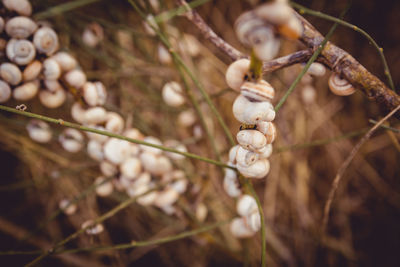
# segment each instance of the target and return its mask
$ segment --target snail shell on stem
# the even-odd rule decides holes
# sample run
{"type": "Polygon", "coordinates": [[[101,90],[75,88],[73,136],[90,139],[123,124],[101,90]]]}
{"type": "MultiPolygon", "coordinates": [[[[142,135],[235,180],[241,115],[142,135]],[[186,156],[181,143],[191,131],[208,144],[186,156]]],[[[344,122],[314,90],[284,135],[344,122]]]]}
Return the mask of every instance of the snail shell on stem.
{"type": "Polygon", "coordinates": [[[20,83],[22,79],[22,74],[20,70],[15,64],[11,63],[4,63],[0,65],[0,75],[2,79],[6,82],[11,85],[16,85],[20,83]]]}
{"type": "Polygon", "coordinates": [[[42,143],[46,143],[50,141],[52,136],[52,133],[50,127],[46,122],[33,119],[35,120],[31,120],[27,125],[26,128],[31,139],[37,142],[42,143]]]}
{"type": "Polygon", "coordinates": [[[4,82],[5,81],[0,80],[0,103],[4,103],[8,101],[10,99],[11,95],[11,89],[8,83],[4,82]]]}
{"type": "Polygon", "coordinates": [[[36,54],[36,50],[32,43],[31,42],[27,40],[23,40],[11,39],[7,44],[6,51],[7,57],[12,61],[19,65],[26,65],[30,63],[35,58],[36,54]]]}
{"type": "Polygon", "coordinates": [[[355,88],[345,79],[342,79],[338,74],[334,73],[333,72],[329,79],[328,84],[331,91],[333,93],[340,96],[345,96],[353,94],[355,92],[355,88]]]}
{"type": "Polygon", "coordinates": [[[37,26],[35,22],[29,18],[24,16],[18,16],[11,19],[6,23],[5,28],[6,33],[13,38],[22,39],[28,38],[31,34],[35,32],[37,28],[37,26]]]}
{"type": "Polygon", "coordinates": [[[269,101],[273,99],[275,95],[275,91],[273,87],[266,81],[265,80],[261,80],[256,83],[252,82],[244,82],[240,88],[241,94],[253,102],[257,101],[260,102],[265,101],[269,101]]]}
{"type": "Polygon", "coordinates": [[[59,47],[59,43],[57,34],[52,28],[48,27],[42,27],[36,31],[33,38],[33,42],[39,53],[45,54],[49,56],[53,54],[57,51],[59,47]]]}
{"type": "Polygon", "coordinates": [[[226,81],[229,87],[237,91],[240,91],[241,86],[245,81],[249,71],[250,64],[250,60],[246,59],[239,59],[228,66],[225,76],[226,81]]]}

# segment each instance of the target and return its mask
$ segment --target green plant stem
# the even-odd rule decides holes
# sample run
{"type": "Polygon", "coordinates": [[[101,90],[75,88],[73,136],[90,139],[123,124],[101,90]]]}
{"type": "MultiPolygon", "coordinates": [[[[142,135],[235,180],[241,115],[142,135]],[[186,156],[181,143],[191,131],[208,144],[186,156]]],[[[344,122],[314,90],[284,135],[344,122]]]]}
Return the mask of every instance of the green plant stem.
{"type": "Polygon", "coordinates": [[[250,65],[249,70],[252,75],[252,77],[251,78],[257,81],[262,78],[262,72],[263,62],[259,59],[257,57],[254,52],[254,51],[251,52],[250,61],[250,65]]]}
{"type": "MultiPolygon", "coordinates": [[[[385,129],[388,130],[393,131],[395,133],[400,133],[400,130],[396,128],[391,127],[386,125],[380,125],[380,127],[385,129]]],[[[377,124],[378,122],[378,121],[371,119],[368,121],[373,124],[377,124]]]]}
{"type": "Polygon", "coordinates": [[[191,158],[199,160],[216,165],[221,167],[235,169],[235,168],[221,162],[211,159],[194,154],[177,150],[163,146],[153,144],[136,139],[128,138],[128,137],[109,132],[96,129],[65,121],[61,119],[56,119],[41,115],[24,111],[19,110],[9,107],[0,104],[0,110],[1,110],[28,117],[37,119],[51,123],[75,129],[107,136],[127,141],[133,143],[153,147],[161,150],[178,154],[191,158]]]}
{"type": "MultiPolygon", "coordinates": [[[[171,19],[176,16],[179,16],[187,12],[187,8],[184,6],[183,6],[178,7],[178,8],[166,11],[154,17],[155,21],[158,23],[165,22],[171,19]]],[[[188,6],[191,8],[195,8],[204,4],[210,1],[211,0],[195,0],[188,3],[188,6]]]]}
{"type": "Polygon", "coordinates": [[[261,224],[261,239],[262,245],[261,262],[261,266],[264,267],[266,266],[266,239],[265,220],[264,215],[263,208],[260,201],[258,196],[254,189],[254,188],[250,180],[251,179],[244,178],[245,184],[247,188],[251,195],[255,198],[260,216],[261,224]]]}
{"type": "MultiPolygon", "coordinates": [[[[198,89],[209,106],[214,115],[219,123],[223,129],[228,139],[231,146],[235,145],[234,139],[229,129],[213,103],[205,90],[203,86],[197,78],[193,73],[187,66],[183,61],[181,57],[174,51],[170,43],[166,37],[162,34],[158,28],[154,27],[149,23],[149,24],[153,29],[156,33],[160,40],[167,48],[174,59],[183,69],[188,75],[198,89]]],[[[145,21],[146,20],[146,16],[139,8],[136,3],[132,0],[127,0],[145,21]]]]}
{"type": "MultiPolygon", "coordinates": [[[[146,246],[159,245],[175,241],[186,238],[209,231],[224,225],[230,222],[230,220],[219,222],[209,225],[193,230],[183,232],[176,235],[165,237],[158,239],[146,241],[133,241],[129,243],[124,244],[120,244],[108,246],[103,246],[82,248],[62,250],[57,250],[52,254],[64,254],[69,253],[90,252],[127,249],[137,247],[142,247],[146,246]]],[[[0,255],[35,255],[40,254],[46,252],[41,250],[37,250],[33,251],[8,251],[0,252],[0,255]]]]}
{"type": "Polygon", "coordinates": [[[368,40],[376,49],[380,57],[384,67],[384,73],[386,76],[388,80],[390,86],[392,90],[395,90],[394,84],[391,75],[386,59],[383,52],[383,48],[381,48],[369,34],[355,25],[352,24],[335,17],[325,14],[321,12],[312,10],[294,2],[291,2],[291,4],[294,8],[298,9],[300,14],[306,14],[325,19],[326,20],[332,21],[341,25],[352,29],[357,32],[358,32],[368,39],[368,40]]]}
{"type": "MultiPolygon", "coordinates": [[[[311,65],[317,58],[322,51],[332,35],[338,25],[338,22],[334,22],[336,23],[333,25],[324,39],[318,47],[318,48],[313,54],[298,76],[296,78],[289,88],[285,94],[280,100],[278,104],[276,105],[275,109],[276,113],[282,106],[289,96],[294,90],[297,85],[300,81],[303,76],[304,76],[311,65]]],[[[350,7],[350,3],[340,15],[340,19],[342,19],[350,7]]]]}
{"type": "Polygon", "coordinates": [[[46,19],[50,17],[58,15],[72,10],[77,8],[97,2],[101,1],[103,0],[75,0],[77,1],[72,1],[68,2],[55,6],[52,7],[42,12],[37,13],[32,17],[36,20],[39,20],[46,19]]]}

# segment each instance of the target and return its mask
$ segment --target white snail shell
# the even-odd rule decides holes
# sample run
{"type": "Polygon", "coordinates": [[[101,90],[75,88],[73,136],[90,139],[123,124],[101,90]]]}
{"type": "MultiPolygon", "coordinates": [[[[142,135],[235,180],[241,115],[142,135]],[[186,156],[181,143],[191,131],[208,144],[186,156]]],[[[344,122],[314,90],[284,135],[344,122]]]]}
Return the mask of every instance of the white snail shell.
{"type": "Polygon", "coordinates": [[[256,8],[255,11],[256,14],[263,19],[268,21],[273,24],[282,24],[287,22],[293,15],[293,11],[287,3],[281,2],[271,2],[262,5],[256,8]]]}
{"type": "Polygon", "coordinates": [[[159,44],[157,52],[158,52],[158,57],[159,61],[163,64],[170,64],[172,62],[172,58],[169,52],[165,47],[164,45],[160,44],[159,44]]]}
{"type": "Polygon", "coordinates": [[[61,84],[60,84],[58,80],[45,80],[43,81],[45,86],[48,91],[52,92],[56,92],[58,90],[63,90],[63,88],[61,84]]]}
{"type": "Polygon", "coordinates": [[[4,82],[5,81],[0,80],[0,103],[4,103],[8,101],[10,99],[11,95],[11,89],[8,83],[4,82]]]}
{"type": "Polygon", "coordinates": [[[177,121],[178,124],[183,127],[191,127],[196,121],[196,117],[195,113],[192,109],[188,109],[179,113],[177,121]]]}
{"type": "Polygon", "coordinates": [[[178,194],[182,194],[186,192],[188,184],[188,180],[184,179],[176,181],[169,185],[169,187],[175,190],[178,194]]]}
{"type": "MultiPolygon", "coordinates": [[[[140,145],[140,148],[145,152],[151,153],[155,155],[159,155],[162,154],[162,150],[159,149],[154,147],[144,145],[140,145]]],[[[157,138],[152,136],[148,136],[144,138],[143,141],[152,144],[162,146],[162,142],[157,138]]]]}
{"type": "Polygon", "coordinates": [[[46,143],[50,141],[52,137],[52,133],[50,127],[46,122],[38,120],[32,120],[27,124],[26,128],[31,139],[39,143],[46,143]]]}
{"type": "Polygon", "coordinates": [[[352,94],[355,92],[355,88],[345,79],[342,79],[338,74],[334,73],[330,76],[328,84],[331,91],[333,93],[340,96],[347,96],[352,94]]]}
{"type": "Polygon", "coordinates": [[[158,193],[158,195],[154,202],[155,205],[159,207],[161,207],[168,206],[173,204],[177,201],[179,197],[179,193],[173,189],[172,188],[168,188],[158,193]]]}
{"type": "Polygon", "coordinates": [[[85,230],[86,234],[91,235],[95,235],[99,234],[104,231],[104,227],[103,225],[98,223],[98,224],[91,226],[91,225],[95,222],[92,220],[86,220],[81,226],[82,229],[86,229],[85,228],[87,229],[85,230]],[[88,226],[90,226],[92,227],[86,228],[88,226]]]}
{"type": "Polygon", "coordinates": [[[179,83],[175,82],[168,82],[170,83],[166,83],[162,89],[162,95],[163,99],[167,105],[174,107],[178,107],[182,105],[185,101],[185,99],[182,94],[182,88],[179,83]]]}
{"type": "Polygon", "coordinates": [[[165,173],[169,172],[172,170],[172,166],[171,161],[167,157],[160,155],[156,155],[150,152],[144,152],[140,154],[140,159],[145,170],[149,172],[154,175],[161,175],[165,173]]]}
{"type": "Polygon", "coordinates": [[[130,156],[130,149],[129,142],[120,139],[114,138],[109,138],[109,139],[104,145],[104,154],[106,159],[111,162],[115,164],[120,164],[126,159],[130,156]]]}
{"type": "Polygon", "coordinates": [[[312,63],[307,71],[308,74],[316,76],[322,76],[326,73],[326,69],[324,65],[320,63],[316,62],[315,62],[313,63],[312,63]]]}
{"type": "Polygon", "coordinates": [[[245,221],[246,224],[248,228],[255,232],[259,231],[261,227],[261,218],[259,213],[258,212],[254,212],[249,215],[244,217],[245,221]]]}
{"type": "Polygon", "coordinates": [[[242,130],[238,132],[236,137],[239,144],[244,148],[252,151],[256,151],[262,149],[267,144],[267,140],[263,133],[259,131],[255,130],[242,130]]]}
{"type": "Polygon", "coordinates": [[[13,89],[13,98],[20,101],[26,101],[32,99],[37,93],[39,89],[39,81],[37,80],[33,80],[35,81],[25,83],[13,89]]]}
{"type": "Polygon", "coordinates": [[[72,70],[77,66],[77,62],[75,58],[68,53],[66,52],[59,52],[52,56],[53,59],[57,61],[57,62],[60,66],[63,72],[67,72],[72,70]]]}
{"type": "Polygon", "coordinates": [[[30,16],[32,13],[32,7],[29,1],[30,0],[2,0],[3,4],[8,10],[17,12],[19,14],[25,16],[30,16]]]}
{"type": "Polygon", "coordinates": [[[49,56],[53,54],[57,51],[59,47],[59,43],[57,34],[52,28],[48,27],[42,27],[36,31],[33,38],[33,42],[35,46],[39,53],[45,54],[49,56]]]}
{"type": "Polygon", "coordinates": [[[181,180],[186,179],[185,173],[181,170],[173,170],[175,171],[168,172],[163,174],[161,179],[162,183],[169,183],[176,180],[181,180]]]}
{"type": "Polygon", "coordinates": [[[275,116],[275,112],[273,107],[271,103],[267,102],[252,102],[242,95],[240,94],[234,102],[233,107],[233,113],[235,117],[239,122],[252,125],[260,121],[270,121],[274,120],[275,116]]]}
{"type": "Polygon", "coordinates": [[[106,118],[107,111],[102,107],[94,107],[87,109],[84,113],[84,117],[83,121],[87,124],[93,125],[91,124],[99,124],[105,122],[106,118]]]}
{"type": "MultiPolygon", "coordinates": [[[[164,142],[164,144],[165,146],[183,152],[187,152],[187,149],[185,145],[176,140],[168,140],[164,142]]],[[[166,155],[170,158],[174,160],[182,160],[186,157],[183,155],[171,152],[165,152],[166,155]]]]}
{"type": "Polygon", "coordinates": [[[111,181],[106,181],[105,183],[106,178],[102,176],[101,176],[97,178],[96,179],[94,183],[96,186],[97,184],[96,190],[96,194],[101,197],[105,197],[111,195],[113,191],[113,185],[111,181]]]}
{"type": "Polygon", "coordinates": [[[87,80],[86,76],[83,71],[78,69],[75,69],[68,72],[64,75],[64,77],[66,81],[69,85],[78,89],[82,87],[86,82],[87,80]]]}
{"type": "MultiPolygon", "coordinates": [[[[73,119],[79,123],[83,124],[85,121],[85,113],[86,111],[79,102],[76,102],[72,105],[71,110],[71,115],[73,119]]],[[[45,81],[46,87],[47,85],[45,81]]]]}
{"type": "Polygon", "coordinates": [[[224,169],[225,173],[223,183],[223,187],[226,193],[231,197],[238,197],[240,196],[242,192],[241,192],[238,180],[236,171],[226,168],[224,169]]]}
{"type": "Polygon", "coordinates": [[[196,217],[196,219],[200,222],[204,222],[207,217],[208,211],[208,210],[207,206],[203,203],[199,203],[197,206],[195,213],[196,217]]]}
{"type": "Polygon", "coordinates": [[[124,121],[122,117],[117,113],[113,112],[108,112],[106,116],[105,127],[106,130],[113,133],[120,133],[123,131],[124,125],[124,121]]]}
{"type": "Polygon", "coordinates": [[[128,128],[130,129],[126,129],[123,133],[123,135],[129,138],[134,139],[141,140],[145,137],[144,136],[138,129],[134,128],[128,128]]]}
{"type": "Polygon", "coordinates": [[[55,90],[57,91],[41,90],[39,93],[39,99],[42,105],[48,108],[52,109],[60,107],[65,101],[66,99],[66,92],[62,89],[55,90]]]}
{"type": "Polygon", "coordinates": [[[57,61],[51,58],[47,58],[47,59],[43,61],[43,73],[46,80],[56,80],[60,77],[61,73],[61,69],[59,63],[58,65],[57,61]]]}
{"type": "Polygon", "coordinates": [[[107,177],[110,177],[116,175],[118,173],[118,169],[117,166],[110,162],[106,160],[102,160],[100,164],[100,170],[103,175],[107,177]]]}
{"type": "Polygon", "coordinates": [[[273,87],[267,82],[265,80],[261,80],[256,83],[250,82],[244,82],[240,88],[241,94],[247,98],[251,101],[255,101],[259,102],[264,101],[269,101],[273,99],[275,95],[275,91],[273,87]]]}
{"type": "Polygon", "coordinates": [[[86,103],[91,106],[104,105],[106,101],[107,95],[106,89],[105,89],[104,85],[100,82],[93,82],[95,83],[90,82],[86,82],[83,86],[82,91],[83,89],[83,97],[86,103]]]}
{"type": "Polygon", "coordinates": [[[234,164],[235,166],[236,162],[236,155],[238,150],[240,146],[239,145],[235,145],[237,146],[234,146],[230,149],[229,154],[229,163],[234,164]]]}
{"type": "Polygon", "coordinates": [[[308,105],[316,102],[317,94],[316,89],[311,85],[306,85],[301,88],[301,96],[304,103],[308,105]]]}
{"type": "Polygon", "coordinates": [[[28,38],[31,34],[35,32],[37,28],[37,26],[35,22],[29,18],[24,16],[18,16],[11,19],[6,23],[5,28],[7,34],[13,38],[22,39],[28,38]]]}
{"type": "Polygon", "coordinates": [[[260,155],[257,153],[246,149],[241,146],[239,146],[236,156],[236,161],[238,165],[244,166],[246,167],[253,164],[254,163],[259,159],[260,155]]]}
{"type": "Polygon", "coordinates": [[[251,195],[245,194],[241,196],[240,196],[237,202],[236,206],[236,210],[239,215],[243,217],[247,216],[255,212],[258,212],[258,208],[256,200],[251,195]]]}
{"type": "Polygon", "coordinates": [[[240,59],[236,61],[232,63],[231,63],[227,69],[225,76],[226,81],[229,87],[237,91],[240,91],[241,86],[245,81],[249,71],[250,64],[250,60],[246,59],[240,59]]]}
{"type": "Polygon", "coordinates": [[[273,147],[272,144],[267,144],[266,146],[261,149],[256,151],[259,155],[259,157],[260,159],[269,158],[271,155],[273,151],[273,147]]]}
{"type": "Polygon", "coordinates": [[[11,85],[15,85],[19,84],[22,80],[22,74],[20,70],[15,64],[11,63],[2,63],[0,66],[0,75],[2,79],[6,82],[11,85]]]}
{"type": "Polygon", "coordinates": [[[13,62],[14,62],[19,65],[26,65],[30,63],[35,58],[36,54],[36,50],[31,42],[27,40],[23,40],[11,39],[7,44],[6,51],[7,57],[13,62]]]}
{"type": "Polygon", "coordinates": [[[277,135],[276,126],[271,122],[267,122],[263,121],[258,123],[257,124],[257,130],[261,132],[265,135],[267,142],[267,144],[271,144],[275,139],[277,135]]]}
{"type": "Polygon", "coordinates": [[[59,203],[59,208],[67,215],[71,215],[75,213],[77,209],[77,205],[76,204],[72,204],[70,200],[66,199],[62,199],[59,203]]]}
{"type": "Polygon", "coordinates": [[[83,148],[84,144],[84,137],[82,133],[75,129],[67,128],[69,129],[65,129],[59,137],[59,141],[64,149],[69,152],[73,153],[77,153],[78,152],[83,148]]]}
{"type": "Polygon", "coordinates": [[[104,32],[102,26],[97,23],[92,23],[86,27],[82,35],[82,39],[83,43],[90,47],[94,47],[96,46],[103,40],[104,36],[104,32]]]}
{"type": "Polygon", "coordinates": [[[158,196],[158,192],[154,191],[148,193],[147,194],[137,198],[137,203],[143,206],[146,206],[153,205],[155,201],[158,196]]]}
{"type": "Polygon", "coordinates": [[[22,74],[23,80],[26,81],[31,81],[37,78],[41,72],[42,70],[42,64],[39,60],[35,60],[33,61],[27,65],[22,74]]]}
{"type": "MultiPolygon", "coordinates": [[[[86,132],[87,137],[91,140],[94,140],[102,144],[104,144],[108,139],[109,141],[109,137],[105,135],[98,134],[93,132],[86,132]]],[[[105,131],[105,128],[103,126],[95,125],[89,125],[90,127],[98,130],[105,131]]]]}
{"type": "Polygon", "coordinates": [[[138,158],[134,157],[130,157],[126,159],[125,159],[120,166],[120,171],[123,176],[129,179],[133,179],[137,177],[141,172],[142,170],[142,166],[141,162],[138,158]]]}
{"type": "Polygon", "coordinates": [[[268,173],[270,169],[270,164],[268,159],[260,159],[248,167],[240,166],[242,165],[237,165],[237,168],[242,175],[248,178],[261,178],[265,177],[268,173]]]}
{"type": "Polygon", "coordinates": [[[251,47],[252,45],[249,41],[251,38],[252,33],[259,28],[268,27],[267,25],[261,18],[257,17],[254,11],[249,11],[240,15],[236,21],[234,26],[236,34],[240,42],[247,46],[251,47]]]}
{"type": "Polygon", "coordinates": [[[230,226],[230,230],[233,235],[238,238],[245,238],[252,237],[256,232],[251,230],[247,225],[244,218],[236,218],[231,222],[230,226]]]}
{"type": "Polygon", "coordinates": [[[87,152],[90,158],[100,162],[101,161],[104,159],[103,145],[95,140],[89,140],[87,147],[87,152]]]}

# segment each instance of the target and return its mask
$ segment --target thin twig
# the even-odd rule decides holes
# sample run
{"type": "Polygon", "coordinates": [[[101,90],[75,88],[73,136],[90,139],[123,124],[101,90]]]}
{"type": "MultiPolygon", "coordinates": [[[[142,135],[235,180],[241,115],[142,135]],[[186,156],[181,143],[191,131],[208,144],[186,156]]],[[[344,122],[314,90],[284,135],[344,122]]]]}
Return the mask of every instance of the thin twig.
{"type": "Polygon", "coordinates": [[[355,156],[362,146],[380,126],[387,120],[396,112],[400,109],[400,105],[399,105],[376,124],[368,131],[356,145],[352,150],[349,155],[340,167],[332,183],[330,192],[329,192],[327,200],[325,204],[322,223],[321,234],[324,234],[329,220],[329,215],[332,203],[336,192],[340,182],[345,172],[349,166],[355,156]]]}
{"type": "Polygon", "coordinates": [[[0,106],[0,110],[1,110],[24,116],[41,120],[51,123],[75,129],[107,136],[127,141],[133,143],[153,147],[161,150],[178,154],[191,158],[199,160],[219,166],[226,168],[236,169],[223,163],[218,161],[187,152],[184,152],[167,147],[153,144],[151,143],[145,142],[141,140],[129,138],[128,137],[109,132],[96,129],[65,121],[61,119],[56,119],[41,115],[24,111],[19,110],[1,105],[0,106]]]}
{"type": "Polygon", "coordinates": [[[390,86],[392,90],[395,90],[394,84],[392,79],[388,65],[385,57],[383,52],[383,48],[381,48],[369,34],[357,26],[342,20],[318,11],[314,11],[294,2],[291,2],[291,5],[297,9],[298,9],[300,14],[306,14],[314,16],[325,19],[331,21],[336,22],[340,25],[350,28],[357,32],[361,33],[364,37],[366,37],[371,44],[375,47],[381,59],[384,69],[384,73],[387,77],[390,86]]]}
{"type": "Polygon", "coordinates": [[[72,1],[55,6],[52,7],[42,12],[37,13],[33,16],[35,20],[39,20],[46,19],[50,17],[58,15],[72,10],[83,6],[97,2],[101,1],[103,0],[75,0],[77,1],[72,1]]]}

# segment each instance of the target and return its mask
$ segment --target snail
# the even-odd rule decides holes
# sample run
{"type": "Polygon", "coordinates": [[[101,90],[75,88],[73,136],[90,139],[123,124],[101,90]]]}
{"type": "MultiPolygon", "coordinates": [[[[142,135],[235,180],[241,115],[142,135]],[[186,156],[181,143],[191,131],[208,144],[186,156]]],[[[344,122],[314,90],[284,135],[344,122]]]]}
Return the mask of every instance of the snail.
{"type": "Polygon", "coordinates": [[[82,72],[84,71],[77,69],[73,69],[75,70],[68,71],[64,76],[66,82],[71,86],[77,88],[75,89],[80,89],[86,82],[87,80],[86,75],[82,72]]]}
{"type": "Polygon", "coordinates": [[[46,122],[33,119],[35,120],[31,120],[27,125],[26,128],[31,139],[39,143],[47,143],[51,140],[52,136],[52,133],[50,127],[46,122]]]}
{"type": "Polygon", "coordinates": [[[256,151],[261,149],[267,145],[267,140],[264,134],[257,130],[242,130],[240,131],[239,131],[236,137],[238,142],[240,145],[242,147],[252,151],[256,151]]]}
{"type": "Polygon", "coordinates": [[[229,87],[237,91],[241,91],[240,90],[241,85],[245,82],[249,74],[248,75],[250,64],[250,60],[246,59],[240,59],[230,64],[226,72],[225,77],[227,83],[229,87]]]}
{"type": "Polygon", "coordinates": [[[109,177],[116,175],[118,172],[118,167],[114,164],[106,160],[102,160],[99,167],[101,172],[104,176],[109,177]]]}
{"type": "Polygon", "coordinates": [[[11,85],[18,85],[22,80],[22,74],[20,70],[15,64],[11,63],[2,63],[0,66],[0,75],[2,79],[6,82],[11,85]]]}
{"type": "Polygon", "coordinates": [[[114,112],[108,112],[106,116],[105,127],[106,130],[113,133],[121,133],[124,127],[124,121],[122,117],[118,114],[114,112]]]}
{"type": "Polygon", "coordinates": [[[6,49],[6,53],[8,58],[13,62],[19,65],[26,65],[33,61],[36,55],[36,50],[31,42],[27,40],[23,40],[11,39],[7,44],[6,49]]]}
{"type": "Polygon", "coordinates": [[[275,92],[274,88],[267,82],[265,80],[261,80],[256,83],[252,82],[245,82],[241,85],[240,90],[241,94],[251,101],[254,102],[270,101],[274,98],[275,92]]]}
{"type": "Polygon", "coordinates": [[[31,99],[38,93],[39,89],[39,81],[37,80],[33,80],[35,81],[28,82],[21,85],[15,88],[14,89],[12,93],[13,93],[13,98],[20,101],[26,101],[31,99]]]}
{"type": "Polygon", "coordinates": [[[57,53],[52,56],[52,57],[60,66],[63,72],[67,72],[72,70],[77,67],[77,62],[75,58],[68,53],[66,52],[57,52],[57,53]]]}
{"type": "Polygon", "coordinates": [[[43,65],[39,60],[35,60],[33,61],[27,65],[22,74],[23,80],[26,81],[31,81],[38,78],[38,77],[42,70],[43,65]]]}
{"type": "Polygon", "coordinates": [[[108,138],[110,139],[106,141],[104,145],[104,152],[105,158],[109,161],[114,164],[120,164],[130,156],[130,147],[128,142],[120,139],[114,138],[108,138]]]}
{"type": "Polygon", "coordinates": [[[55,60],[51,58],[47,58],[47,59],[43,61],[43,74],[45,79],[48,80],[56,80],[60,77],[61,73],[61,69],[59,65],[55,60]]]}
{"type": "Polygon", "coordinates": [[[236,218],[234,219],[233,219],[230,225],[230,230],[232,234],[236,237],[241,238],[245,238],[252,237],[256,232],[250,229],[247,225],[244,218],[236,218]]]}
{"type": "Polygon", "coordinates": [[[175,82],[168,82],[170,83],[166,83],[162,89],[162,95],[164,102],[168,105],[172,107],[178,107],[185,103],[185,99],[182,94],[182,88],[179,83],[175,82]]]}
{"type": "Polygon", "coordinates": [[[129,179],[133,179],[137,177],[141,172],[142,170],[142,166],[141,162],[138,158],[134,157],[129,157],[122,162],[120,166],[120,171],[123,176],[129,178],[129,179]]]}
{"type": "Polygon", "coordinates": [[[59,43],[57,34],[52,28],[48,27],[44,26],[46,27],[42,27],[36,31],[33,38],[33,42],[38,52],[46,55],[49,56],[53,55],[58,49],[59,47],[59,43]]]}
{"type": "Polygon", "coordinates": [[[240,196],[237,202],[236,206],[236,210],[239,215],[243,217],[247,216],[255,212],[258,212],[258,208],[256,200],[251,196],[247,194],[243,194],[245,195],[240,196]]]}
{"type": "Polygon", "coordinates": [[[103,123],[106,121],[106,117],[107,111],[102,107],[93,107],[86,110],[83,115],[83,120],[85,124],[89,124],[90,125],[103,123]]]}
{"type": "Polygon", "coordinates": [[[96,47],[104,38],[104,32],[102,27],[97,23],[91,23],[85,28],[82,35],[82,39],[83,43],[90,47],[96,47]]]}
{"type": "Polygon", "coordinates": [[[19,14],[25,16],[30,16],[32,13],[32,7],[29,1],[30,0],[2,0],[3,4],[8,10],[17,12],[19,14]]]}
{"type": "Polygon", "coordinates": [[[101,161],[104,159],[104,155],[103,148],[102,144],[98,142],[95,140],[89,140],[88,144],[87,145],[87,152],[90,158],[100,162],[101,161]]]}
{"type": "Polygon", "coordinates": [[[237,168],[241,174],[245,177],[250,178],[261,178],[265,177],[268,173],[270,169],[270,164],[268,159],[260,159],[251,165],[247,166],[237,165],[237,168]]]}
{"type": "Polygon", "coordinates": [[[106,178],[102,176],[96,178],[94,183],[96,186],[96,194],[101,197],[105,197],[111,195],[113,191],[113,185],[111,181],[106,181],[106,178]]]}
{"type": "Polygon", "coordinates": [[[266,101],[262,102],[252,102],[244,96],[240,94],[235,100],[233,106],[233,113],[236,119],[242,123],[253,125],[260,121],[270,121],[274,120],[275,116],[275,112],[273,108],[272,104],[266,101]]]}
{"type": "Polygon", "coordinates": [[[236,171],[226,168],[224,170],[225,173],[223,183],[223,187],[226,193],[231,197],[238,197],[241,195],[241,191],[239,185],[236,171]]]}
{"type": "Polygon", "coordinates": [[[8,101],[10,99],[11,95],[11,89],[8,83],[4,82],[5,81],[0,80],[0,103],[4,103],[8,101]]]}
{"type": "Polygon", "coordinates": [[[86,103],[91,106],[95,106],[99,105],[100,106],[105,104],[107,96],[107,94],[106,90],[104,86],[101,82],[87,82],[83,85],[82,89],[83,93],[83,97],[86,103]]]}
{"type": "Polygon", "coordinates": [[[77,209],[77,205],[71,202],[70,200],[66,199],[62,199],[59,203],[59,208],[67,215],[71,215],[75,213],[77,209]]]}
{"type": "Polygon", "coordinates": [[[260,155],[257,153],[250,151],[246,149],[241,146],[239,146],[236,156],[236,161],[238,165],[245,166],[245,167],[253,164],[259,159],[260,155]]]}
{"type": "Polygon", "coordinates": [[[82,229],[85,229],[86,234],[91,235],[95,235],[99,234],[104,231],[104,226],[101,224],[100,223],[94,224],[94,221],[92,220],[86,220],[81,226],[82,229]]]}
{"type": "Polygon", "coordinates": [[[84,144],[84,137],[82,133],[75,129],[67,128],[69,129],[65,129],[59,137],[59,141],[64,149],[69,152],[73,153],[77,153],[78,152],[83,148],[84,144]]]}
{"type": "Polygon", "coordinates": [[[333,93],[340,96],[347,96],[352,94],[355,92],[355,88],[345,79],[342,79],[339,74],[333,73],[332,74],[329,79],[328,84],[331,91],[333,93]]]}
{"type": "Polygon", "coordinates": [[[27,17],[23,16],[16,16],[7,21],[5,25],[5,30],[8,35],[13,38],[20,39],[25,39],[27,38],[35,32],[38,26],[37,25],[33,20],[27,17]]]}
{"type": "Polygon", "coordinates": [[[66,93],[63,89],[59,89],[54,91],[45,90],[41,90],[39,93],[39,99],[42,105],[48,108],[52,109],[60,107],[65,101],[66,99],[66,93]]]}

